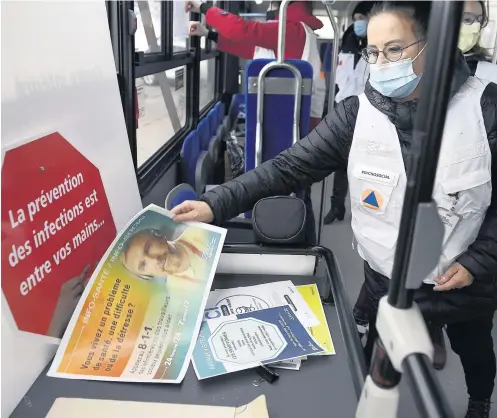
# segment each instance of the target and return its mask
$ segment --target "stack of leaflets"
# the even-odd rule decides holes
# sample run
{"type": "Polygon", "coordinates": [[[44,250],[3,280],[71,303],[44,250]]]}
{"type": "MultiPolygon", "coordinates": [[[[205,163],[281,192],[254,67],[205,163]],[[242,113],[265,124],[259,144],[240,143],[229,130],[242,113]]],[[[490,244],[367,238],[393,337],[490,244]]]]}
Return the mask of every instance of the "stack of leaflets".
{"type": "Polygon", "coordinates": [[[199,223],[174,223],[169,212],[153,204],[138,213],[117,236],[94,271],[70,320],[48,374],[54,377],[91,380],[142,382],[179,383],[183,380],[192,357],[197,376],[201,379],[265,364],[298,370],[303,359],[310,355],[327,355],[335,353],[317,288],[313,285],[295,287],[291,281],[283,281],[261,285],[224,290],[210,291],[226,234],[225,229],[199,223]]]}
{"type": "MultiPolygon", "coordinates": [[[[309,284],[307,285],[297,286],[297,289],[311,310],[317,318],[320,324],[308,328],[309,332],[325,351],[315,355],[334,355],[335,351],[333,343],[318,289],[317,284],[309,284]]],[[[294,370],[300,370],[301,361],[308,359],[306,356],[301,358],[273,364],[272,367],[294,370]]]]}
{"type": "Polygon", "coordinates": [[[311,355],[331,355],[335,352],[316,284],[295,287],[291,281],[281,281],[261,285],[212,291],[207,302],[204,319],[193,355],[193,364],[198,378],[203,379],[237,371],[256,367],[262,364],[269,364],[274,367],[296,370],[300,369],[301,361],[311,355]]]}

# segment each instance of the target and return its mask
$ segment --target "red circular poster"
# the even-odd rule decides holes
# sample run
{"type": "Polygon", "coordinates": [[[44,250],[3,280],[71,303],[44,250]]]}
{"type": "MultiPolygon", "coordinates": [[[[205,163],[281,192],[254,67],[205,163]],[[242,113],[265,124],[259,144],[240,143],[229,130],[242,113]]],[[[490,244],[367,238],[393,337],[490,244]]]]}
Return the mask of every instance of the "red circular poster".
{"type": "Polygon", "coordinates": [[[116,229],[100,175],[99,170],[58,133],[54,133],[5,152],[2,170],[2,289],[18,328],[27,332],[61,338],[89,277],[116,235],[116,229]]]}

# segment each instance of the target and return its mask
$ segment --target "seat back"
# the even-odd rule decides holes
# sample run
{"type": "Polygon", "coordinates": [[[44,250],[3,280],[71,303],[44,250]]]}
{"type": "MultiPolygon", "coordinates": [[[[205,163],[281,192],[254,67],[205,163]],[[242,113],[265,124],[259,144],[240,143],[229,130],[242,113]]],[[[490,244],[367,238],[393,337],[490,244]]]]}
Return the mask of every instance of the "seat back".
{"type": "Polygon", "coordinates": [[[166,197],[165,202],[165,209],[170,210],[187,200],[198,200],[198,197],[194,189],[191,185],[184,183],[178,185],[171,190],[166,197]]]}
{"type": "MultiPolygon", "coordinates": [[[[269,160],[292,145],[293,139],[293,120],[295,97],[295,83],[293,74],[288,69],[272,69],[265,78],[265,90],[263,106],[262,149],[262,161],[269,160]]],[[[263,67],[274,60],[270,59],[255,59],[248,63],[246,69],[246,128],[245,151],[245,172],[255,168],[255,155],[258,97],[258,76],[263,67]]],[[[312,86],[313,70],[310,62],[299,60],[286,60],[287,63],[292,64],[298,69],[302,77],[302,89],[300,115],[300,137],[306,136],[309,130],[312,86]]]]}
{"type": "Polygon", "coordinates": [[[217,125],[223,124],[222,123],[224,116],[224,111],[225,107],[223,102],[218,102],[215,106],[216,111],[217,115],[217,125]]]}
{"type": "Polygon", "coordinates": [[[238,94],[233,95],[230,107],[228,113],[227,117],[229,121],[229,126],[226,127],[228,131],[232,129],[233,123],[237,120],[241,106],[245,104],[245,95],[240,93],[238,94]]]}
{"type": "Polygon", "coordinates": [[[210,128],[208,120],[205,118],[201,120],[197,128],[197,131],[200,144],[200,149],[201,151],[205,151],[207,150],[209,141],[211,137],[210,132],[210,128]]]}
{"type": "Polygon", "coordinates": [[[207,116],[207,118],[209,126],[209,135],[211,139],[216,132],[218,123],[218,119],[217,112],[215,108],[212,108],[209,112],[207,116]]]}
{"type": "Polygon", "coordinates": [[[221,155],[222,135],[215,135],[209,143],[208,150],[208,152],[214,165],[216,166],[219,162],[221,157],[221,155]]]}
{"type": "Polygon", "coordinates": [[[197,162],[200,152],[200,143],[197,132],[193,131],[187,135],[183,143],[181,154],[181,165],[183,180],[184,181],[193,187],[195,187],[195,173],[197,162]]]}
{"type": "Polygon", "coordinates": [[[199,196],[204,193],[207,185],[213,184],[214,172],[215,165],[208,151],[201,151],[196,165],[195,172],[195,191],[199,196]]]}

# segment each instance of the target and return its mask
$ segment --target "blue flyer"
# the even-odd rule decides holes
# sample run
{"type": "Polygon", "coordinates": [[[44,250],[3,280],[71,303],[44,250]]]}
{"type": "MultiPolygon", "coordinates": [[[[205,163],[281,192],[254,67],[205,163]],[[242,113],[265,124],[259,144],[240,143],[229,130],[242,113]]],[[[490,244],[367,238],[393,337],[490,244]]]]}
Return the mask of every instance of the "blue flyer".
{"type": "Polygon", "coordinates": [[[324,351],[316,342],[299,320],[289,306],[281,306],[235,315],[223,316],[203,321],[193,354],[193,365],[199,380],[233,372],[257,367],[262,364],[267,364],[320,353],[324,351]]]}

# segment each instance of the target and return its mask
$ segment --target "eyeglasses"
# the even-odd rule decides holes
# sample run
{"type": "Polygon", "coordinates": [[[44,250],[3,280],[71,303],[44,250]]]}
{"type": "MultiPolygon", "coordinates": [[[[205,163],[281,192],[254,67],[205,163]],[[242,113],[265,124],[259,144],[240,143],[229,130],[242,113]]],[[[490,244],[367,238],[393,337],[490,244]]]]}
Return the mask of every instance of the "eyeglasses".
{"type": "Polygon", "coordinates": [[[476,15],[472,13],[468,12],[464,12],[463,15],[462,19],[462,23],[467,25],[471,25],[476,22],[477,22],[481,24],[481,26],[485,26],[486,23],[484,19],[485,19],[483,15],[476,15]]]}
{"type": "Polygon", "coordinates": [[[422,39],[403,47],[396,45],[387,46],[385,49],[381,51],[376,48],[371,47],[367,47],[362,50],[361,54],[365,61],[370,64],[374,64],[377,62],[380,51],[388,61],[393,62],[399,61],[402,57],[404,50],[423,41],[422,39]]]}

